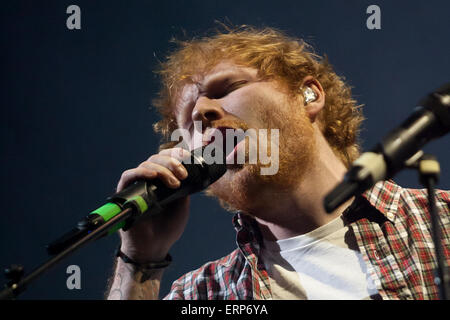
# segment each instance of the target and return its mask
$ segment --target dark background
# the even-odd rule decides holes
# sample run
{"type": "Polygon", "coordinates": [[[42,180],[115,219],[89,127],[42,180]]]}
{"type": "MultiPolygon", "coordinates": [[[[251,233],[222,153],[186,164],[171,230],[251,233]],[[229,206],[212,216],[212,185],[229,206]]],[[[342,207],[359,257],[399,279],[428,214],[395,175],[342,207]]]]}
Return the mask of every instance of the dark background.
{"type": "MultiPolygon", "coordinates": [[[[158,88],[158,80],[152,71],[172,47],[168,42],[171,37],[199,36],[217,26],[215,20],[241,24],[276,27],[310,42],[320,54],[326,53],[338,73],[346,78],[353,87],[356,99],[364,105],[365,125],[362,134],[363,147],[366,151],[385,134],[406,118],[421,97],[449,80],[450,61],[449,20],[450,5],[447,1],[257,1],[3,1],[1,5],[1,92],[0,193],[2,205],[0,217],[0,267],[19,262],[29,271],[47,258],[44,246],[73,227],[77,221],[104,203],[104,199],[113,192],[122,171],[137,165],[156,151],[160,139],[152,132],[152,123],[158,118],[150,103],[158,88]],[[375,3],[381,7],[381,30],[367,30],[366,25],[366,7],[375,3]],[[67,30],[66,25],[66,9],[71,3],[81,7],[81,30],[67,30]]],[[[119,238],[114,235],[83,248],[39,279],[22,295],[21,299],[102,299],[107,280],[112,270],[113,253],[119,238]],[[66,286],[66,268],[73,263],[81,267],[82,290],[68,290],[66,286]]],[[[183,237],[171,250],[174,261],[165,274],[161,295],[165,295],[176,278],[208,261],[221,257],[235,248],[231,215],[220,208],[216,201],[196,194],[192,199],[191,217],[183,237]]],[[[449,136],[428,144],[425,150],[439,157],[442,170],[441,188],[450,189],[450,165],[449,136]]],[[[419,187],[415,172],[402,172],[395,180],[403,186],[419,187]]]]}

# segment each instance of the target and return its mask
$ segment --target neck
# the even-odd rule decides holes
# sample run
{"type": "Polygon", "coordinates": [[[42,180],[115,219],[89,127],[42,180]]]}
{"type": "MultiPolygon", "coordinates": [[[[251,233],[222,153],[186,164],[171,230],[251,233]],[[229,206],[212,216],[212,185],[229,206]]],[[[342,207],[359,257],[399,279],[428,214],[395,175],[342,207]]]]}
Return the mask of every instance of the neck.
{"type": "Polygon", "coordinates": [[[337,183],[341,181],[347,170],[344,165],[333,152],[318,128],[315,131],[315,137],[317,150],[313,164],[297,187],[290,192],[283,195],[283,199],[277,198],[276,204],[271,206],[268,203],[263,210],[258,210],[253,214],[258,222],[264,238],[273,241],[287,238],[307,233],[323,225],[340,216],[353,200],[352,198],[330,214],[326,212],[323,206],[323,200],[325,196],[337,183]]]}

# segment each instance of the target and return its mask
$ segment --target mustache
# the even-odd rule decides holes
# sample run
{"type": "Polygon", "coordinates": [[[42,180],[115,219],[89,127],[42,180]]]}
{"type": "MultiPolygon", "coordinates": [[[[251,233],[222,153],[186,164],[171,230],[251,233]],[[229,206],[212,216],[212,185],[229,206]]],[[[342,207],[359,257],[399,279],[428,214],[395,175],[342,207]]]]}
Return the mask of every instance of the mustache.
{"type": "Polygon", "coordinates": [[[239,119],[221,119],[219,120],[215,120],[211,122],[211,128],[218,128],[225,127],[235,129],[241,129],[245,131],[249,129],[250,127],[247,123],[239,119]]]}

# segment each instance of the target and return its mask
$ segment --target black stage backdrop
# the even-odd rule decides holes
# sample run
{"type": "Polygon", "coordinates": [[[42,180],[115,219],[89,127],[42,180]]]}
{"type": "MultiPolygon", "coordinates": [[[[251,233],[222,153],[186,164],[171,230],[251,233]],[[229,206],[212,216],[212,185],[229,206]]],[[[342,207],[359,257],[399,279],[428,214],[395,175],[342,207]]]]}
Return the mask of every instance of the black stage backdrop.
{"type": "MultiPolygon", "coordinates": [[[[44,246],[73,227],[76,222],[103,203],[105,198],[113,192],[122,171],[137,165],[157,150],[159,139],[152,131],[152,123],[159,117],[149,105],[158,88],[158,80],[152,72],[172,47],[168,42],[171,37],[199,36],[216,27],[215,20],[241,24],[276,27],[313,44],[319,54],[327,54],[339,74],[346,77],[358,102],[364,104],[365,123],[361,138],[365,151],[408,116],[421,97],[449,80],[450,61],[449,20],[450,5],[449,1],[355,1],[100,1],[3,1],[1,5],[1,93],[0,194],[2,205],[0,217],[0,267],[19,262],[29,271],[47,258],[44,246]],[[369,30],[366,26],[367,6],[377,4],[381,10],[381,30],[369,30]],[[74,4],[81,8],[81,30],[70,30],[66,27],[67,7],[74,4]]],[[[165,295],[176,278],[208,261],[222,257],[235,248],[235,235],[230,216],[217,202],[202,195],[194,195],[192,200],[190,221],[182,238],[171,250],[174,261],[165,274],[161,295],[165,295]]],[[[91,244],[64,261],[29,287],[21,299],[102,299],[112,269],[113,253],[119,238],[114,235],[91,244]],[[81,290],[68,290],[66,269],[71,264],[81,268],[81,290]]],[[[448,189],[450,185],[450,149],[448,136],[428,145],[424,150],[436,155],[441,162],[442,174],[440,188],[448,189]]],[[[394,179],[403,186],[420,187],[415,172],[403,172],[394,179]]]]}

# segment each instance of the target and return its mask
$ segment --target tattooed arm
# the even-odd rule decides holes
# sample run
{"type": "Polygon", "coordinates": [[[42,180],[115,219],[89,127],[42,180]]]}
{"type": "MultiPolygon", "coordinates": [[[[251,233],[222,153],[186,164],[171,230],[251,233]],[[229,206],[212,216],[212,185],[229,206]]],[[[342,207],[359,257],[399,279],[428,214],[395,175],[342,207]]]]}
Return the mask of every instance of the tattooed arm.
{"type": "Polygon", "coordinates": [[[117,259],[114,276],[110,280],[110,286],[106,298],[109,300],[157,300],[160,287],[160,283],[164,270],[165,269],[156,269],[146,277],[143,278],[142,272],[138,270],[132,264],[126,263],[121,259],[117,259]]]}

